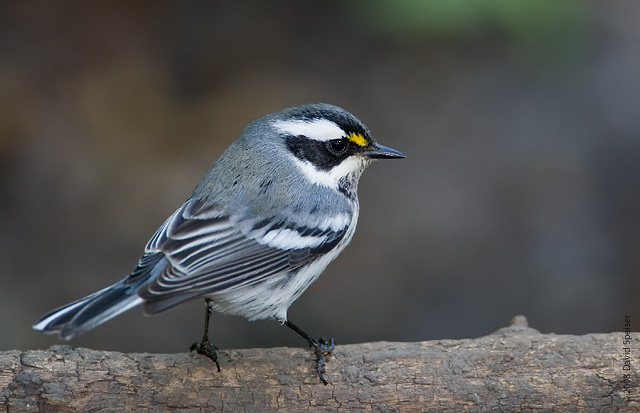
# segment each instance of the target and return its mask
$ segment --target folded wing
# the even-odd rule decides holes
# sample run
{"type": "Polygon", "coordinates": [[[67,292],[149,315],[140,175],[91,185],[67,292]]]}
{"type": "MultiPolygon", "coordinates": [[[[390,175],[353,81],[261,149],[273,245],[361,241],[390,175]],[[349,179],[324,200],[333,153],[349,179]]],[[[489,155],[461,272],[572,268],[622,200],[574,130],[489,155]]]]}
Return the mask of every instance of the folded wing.
{"type": "MultiPolygon", "coordinates": [[[[151,258],[162,252],[168,263],[153,280],[139,288],[138,293],[144,300],[145,312],[152,314],[162,311],[195,297],[218,292],[240,288],[260,282],[276,274],[291,271],[306,264],[329,251],[339,243],[347,232],[348,219],[340,217],[323,222],[321,226],[312,228],[277,219],[249,220],[239,215],[227,214],[215,205],[207,205],[202,201],[190,199],[164,223],[148,243],[138,268],[151,258]]],[[[146,271],[134,271],[130,277],[136,277],[136,273],[142,273],[146,271]]]]}

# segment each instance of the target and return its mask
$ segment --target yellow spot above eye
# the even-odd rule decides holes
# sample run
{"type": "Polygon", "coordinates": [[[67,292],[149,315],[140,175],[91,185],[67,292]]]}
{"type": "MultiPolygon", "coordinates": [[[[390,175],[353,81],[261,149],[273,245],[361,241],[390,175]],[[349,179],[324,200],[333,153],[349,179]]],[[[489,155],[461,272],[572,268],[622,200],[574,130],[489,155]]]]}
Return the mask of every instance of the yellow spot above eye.
{"type": "Polygon", "coordinates": [[[362,147],[367,146],[368,143],[366,139],[362,134],[358,133],[350,133],[347,135],[347,139],[351,142],[357,145],[362,147]]]}

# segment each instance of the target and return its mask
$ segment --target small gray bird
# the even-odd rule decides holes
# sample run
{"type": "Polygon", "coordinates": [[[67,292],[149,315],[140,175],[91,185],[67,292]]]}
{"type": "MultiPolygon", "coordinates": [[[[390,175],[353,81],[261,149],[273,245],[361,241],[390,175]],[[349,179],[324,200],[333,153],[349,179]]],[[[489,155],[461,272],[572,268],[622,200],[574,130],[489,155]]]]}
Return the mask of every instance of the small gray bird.
{"type": "Polygon", "coordinates": [[[222,313],[243,316],[251,320],[274,318],[304,338],[315,351],[317,373],[325,385],[324,369],[325,357],[333,350],[333,340],[315,340],[286,318],[288,308],[343,250],[353,237],[359,212],[357,186],[363,170],[375,159],[405,158],[402,153],[376,143],[363,123],[344,109],[328,104],[311,104],[287,109],[264,117],[249,124],[241,135],[222,155],[198,184],[189,199],[169,217],[148,242],[136,267],[130,275],[115,284],[45,315],[33,328],[69,340],[140,304],[146,314],[156,314],[189,300],[203,297],[207,302],[204,335],[201,341],[190,348],[210,358],[220,371],[215,347],[208,338],[209,320],[212,309],[222,313]]]}

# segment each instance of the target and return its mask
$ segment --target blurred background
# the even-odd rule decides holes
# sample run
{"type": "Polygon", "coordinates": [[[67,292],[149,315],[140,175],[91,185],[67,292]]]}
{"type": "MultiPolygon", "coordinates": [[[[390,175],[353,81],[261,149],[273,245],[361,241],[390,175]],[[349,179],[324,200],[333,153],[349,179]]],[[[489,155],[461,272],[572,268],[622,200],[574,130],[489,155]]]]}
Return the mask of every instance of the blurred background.
{"type": "MultiPolygon", "coordinates": [[[[43,313],[116,282],[132,271],[149,236],[189,195],[198,180],[249,121],[289,106],[322,101],[343,106],[365,122],[379,141],[409,155],[404,161],[378,162],[367,170],[360,184],[361,212],[358,231],[350,246],[289,310],[290,319],[314,336],[334,337],[339,344],[380,340],[407,341],[480,337],[507,325],[513,316],[524,313],[534,329],[561,334],[621,331],[627,314],[636,332],[640,323],[640,1],[457,0],[284,1],[274,2],[1,2],[0,16],[0,350],[46,348],[60,340],[30,330],[43,313]]],[[[183,352],[202,335],[204,304],[200,299],[150,319],[135,309],[69,343],[75,346],[134,352],[183,352]]],[[[221,349],[263,346],[306,346],[294,333],[272,321],[253,322],[216,314],[212,320],[212,339],[221,349]]]]}

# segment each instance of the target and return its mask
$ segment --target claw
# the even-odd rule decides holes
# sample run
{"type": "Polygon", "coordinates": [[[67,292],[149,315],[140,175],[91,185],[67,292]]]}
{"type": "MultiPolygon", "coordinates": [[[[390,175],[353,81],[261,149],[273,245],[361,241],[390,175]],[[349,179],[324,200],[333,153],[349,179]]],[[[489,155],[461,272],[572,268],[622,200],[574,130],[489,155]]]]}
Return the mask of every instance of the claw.
{"type": "Polygon", "coordinates": [[[197,353],[205,356],[212,360],[216,365],[218,372],[221,372],[218,360],[217,351],[217,347],[212,343],[208,340],[204,340],[199,343],[195,343],[190,346],[190,351],[196,351],[197,353]]]}
{"type": "Polygon", "coordinates": [[[310,347],[313,347],[316,358],[316,367],[317,373],[321,381],[327,386],[328,382],[325,376],[325,368],[326,359],[332,352],[334,348],[334,341],[332,337],[329,342],[323,337],[316,341],[316,340],[312,338],[297,326],[288,320],[284,320],[283,324],[305,339],[308,343],[310,347]]]}
{"type": "Polygon", "coordinates": [[[316,357],[316,369],[319,377],[325,386],[329,383],[325,375],[325,367],[326,359],[332,352],[334,348],[334,341],[332,337],[329,342],[322,336],[316,343],[315,339],[311,344],[314,348],[314,352],[316,357]]]}
{"type": "Polygon", "coordinates": [[[216,365],[218,373],[220,372],[220,368],[218,360],[217,351],[217,347],[212,343],[210,341],[208,337],[209,327],[209,323],[212,311],[210,299],[205,299],[207,305],[205,314],[204,333],[201,342],[196,342],[190,346],[190,351],[196,351],[200,354],[205,356],[212,360],[216,365]]]}

